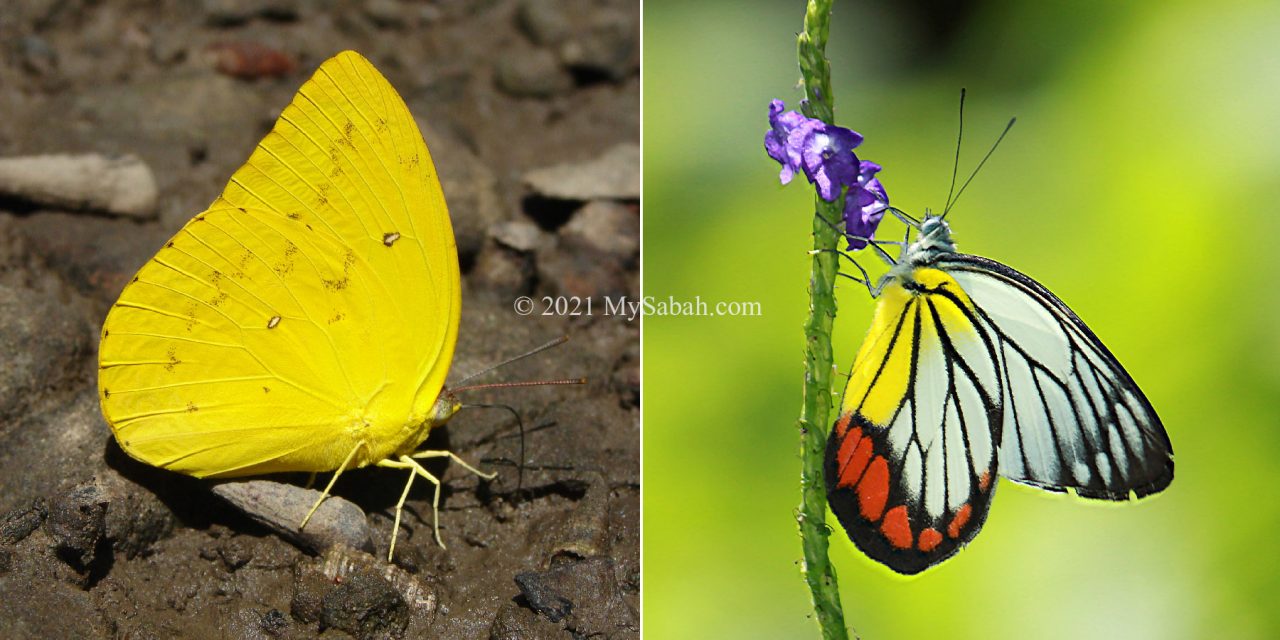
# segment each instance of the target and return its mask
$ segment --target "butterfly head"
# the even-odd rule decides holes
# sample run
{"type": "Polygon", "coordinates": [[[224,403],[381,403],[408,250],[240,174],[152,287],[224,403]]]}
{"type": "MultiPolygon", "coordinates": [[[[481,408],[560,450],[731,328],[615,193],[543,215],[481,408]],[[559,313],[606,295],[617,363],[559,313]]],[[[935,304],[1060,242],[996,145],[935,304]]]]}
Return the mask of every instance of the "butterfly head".
{"type": "Polygon", "coordinates": [[[433,426],[438,426],[443,424],[449,420],[462,406],[462,404],[455,394],[448,389],[442,389],[439,395],[433,405],[427,417],[427,422],[433,426]]]}
{"type": "Polygon", "coordinates": [[[914,258],[926,261],[940,253],[954,253],[956,248],[952,238],[950,227],[941,216],[927,215],[920,223],[919,232],[915,241],[908,249],[908,253],[914,258]]]}

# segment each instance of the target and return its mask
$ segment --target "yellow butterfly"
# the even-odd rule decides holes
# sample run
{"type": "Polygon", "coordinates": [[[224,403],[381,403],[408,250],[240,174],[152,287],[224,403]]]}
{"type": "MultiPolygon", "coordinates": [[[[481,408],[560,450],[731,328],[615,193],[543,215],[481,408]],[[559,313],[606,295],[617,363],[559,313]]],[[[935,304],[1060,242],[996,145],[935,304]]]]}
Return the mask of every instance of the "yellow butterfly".
{"type": "MultiPolygon", "coordinates": [[[[199,477],[228,477],[291,471],[337,471],[309,518],[343,470],[373,465],[411,471],[397,508],[390,557],[403,506],[415,474],[436,485],[433,512],[439,504],[440,483],[416,459],[447,456],[474,473],[492,479],[447,451],[416,451],[432,429],[446,422],[461,406],[444,385],[457,338],[461,307],[459,265],[450,219],[430,154],[407,106],[385,78],[362,55],[348,50],[324,62],[281,114],[274,127],[207,210],[195,216],[139,270],[110,311],[102,329],[99,357],[99,392],[102,411],[123,451],[145,463],[199,477]]],[[[434,537],[440,542],[437,510],[434,537]]]]}
{"type": "Polygon", "coordinates": [[[879,298],[871,328],[858,353],[843,398],[841,414],[829,436],[824,467],[830,506],[854,543],[871,558],[902,574],[916,574],[954,555],[978,534],[989,510],[998,476],[1051,491],[1072,490],[1081,497],[1116,501],[1158,493],[1171,483],[1174,468],[1171,443],[1154,409],[1126,371],[1088,327],[1062,301],[1033,279],[994,260],[956,252],[949,225],[939,216],[928,216],[918,224],[918,235],[895,261],[881,253],[893,265],[871,293],[879,298]]]}

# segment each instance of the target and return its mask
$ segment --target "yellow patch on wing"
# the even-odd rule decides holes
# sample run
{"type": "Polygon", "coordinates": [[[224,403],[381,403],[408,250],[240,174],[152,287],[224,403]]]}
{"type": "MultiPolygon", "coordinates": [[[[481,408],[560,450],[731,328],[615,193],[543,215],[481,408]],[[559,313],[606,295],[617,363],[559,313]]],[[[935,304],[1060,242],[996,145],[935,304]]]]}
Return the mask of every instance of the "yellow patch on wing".
{"type": "Polygon", "coordinates": [[[915,340],[913,319],[903,315],[910,312],[909,304],[913,297],[898,284],[893,284],[882,293],[872,325],[855,361],[851,377],[845,391],[842,413],[857,411],[874,424],[886,425],[906,393],[910,376],[912,344],[915,340]]]}

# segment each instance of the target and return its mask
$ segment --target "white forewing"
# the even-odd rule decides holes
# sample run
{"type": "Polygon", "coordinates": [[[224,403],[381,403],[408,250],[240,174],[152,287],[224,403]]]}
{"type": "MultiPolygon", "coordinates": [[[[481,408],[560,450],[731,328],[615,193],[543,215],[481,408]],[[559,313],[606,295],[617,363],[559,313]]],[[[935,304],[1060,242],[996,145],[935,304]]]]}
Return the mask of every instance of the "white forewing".
{"type": "Polygon", "coordinates": [[[974,303],[982,322],[997,344],[999,368],[1004,384],[1004,420],[1000,459],[1000,474],[1013,480],[1053,490],[1075,489],[1082,496],[1115,500],[1127,499],[1132,491],[1140,497],[1163,489],[1172,480],[1172,450],[1161,422],[1131,378],[1096,337],[1061,301],[1032,279],[992,260],[956,253],[940,260],[936,266],[953,276],[974,303]]]}

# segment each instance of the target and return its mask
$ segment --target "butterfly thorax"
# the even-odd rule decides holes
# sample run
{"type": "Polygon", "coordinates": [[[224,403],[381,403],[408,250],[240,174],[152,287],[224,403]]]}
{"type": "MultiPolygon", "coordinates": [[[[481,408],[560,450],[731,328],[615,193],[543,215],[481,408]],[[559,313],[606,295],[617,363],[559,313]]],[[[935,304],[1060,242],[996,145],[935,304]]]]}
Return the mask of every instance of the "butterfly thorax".
{"type": "Polygon", "coordinates": [[[395,449],[394,454],[408,454],[416,450],[429,435],[432,429],[443,425],[461,408],[461,404],[456,395],[447,389],[442,389],[426,414],[422,416],[413,415],[406,426],[407,435],[395,449]]]}

